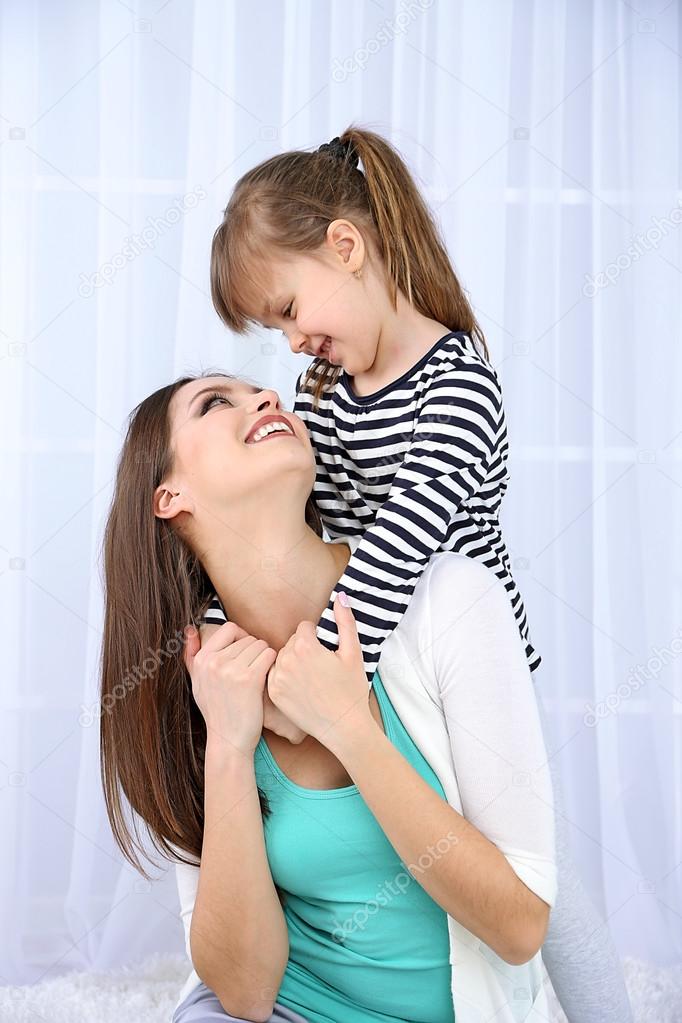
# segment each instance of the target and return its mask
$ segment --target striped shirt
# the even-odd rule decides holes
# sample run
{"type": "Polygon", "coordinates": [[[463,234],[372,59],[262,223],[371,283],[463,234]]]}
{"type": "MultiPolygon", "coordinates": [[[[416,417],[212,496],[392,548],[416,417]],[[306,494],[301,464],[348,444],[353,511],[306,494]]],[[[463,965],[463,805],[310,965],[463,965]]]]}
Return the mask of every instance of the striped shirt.
{"type": "MultiPolygon", "coordinates": [[[[403,616],[418,580],[435,551],[451,550],[479,560],[497,574],[507,590],[532,671],[542,662],[531,642],[524,606],[513,576],[499,521],[500,504],[508,485],[508,444],[501,389],[494,367],[479,353],[470,334],[449,331],[402,377],[369,395],[356,396],[351,379],[343,370],[332,389],[322,394],[317,411],[313,410],[313,388],[317,372],[326,363],[318,358],[297,378],[294,410],[308,426],[316,458],[316,477],[313,494],[329,539],[339,542],[350,536],[361,536],[317,626],[317,639],[331,651],[339,646],[333,605],[336,593],[347,592],[358,630],[368,682],[373,679],[383,642],[403,616]]],[[[227,619],[216,594],[202,621],[221,623],[227,619]]]]}

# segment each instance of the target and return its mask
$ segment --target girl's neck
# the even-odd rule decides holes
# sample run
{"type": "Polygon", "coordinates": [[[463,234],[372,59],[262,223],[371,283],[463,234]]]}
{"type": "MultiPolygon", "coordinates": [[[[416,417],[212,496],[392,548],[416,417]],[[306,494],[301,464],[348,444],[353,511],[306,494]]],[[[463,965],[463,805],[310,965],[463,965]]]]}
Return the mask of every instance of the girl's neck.
{"type": "Polygon", "coordinates": [[[397,311],[393,310],[381,330],[374,363],[368,371],[353,376],[353,389],[358,396],[371,394],[398,379],[411,369],[433,346],[439,339],[449,332],[449,328],[437,321],[423,315],[410,306],[402,292],[398,291],[397,302],[397,311]]]}

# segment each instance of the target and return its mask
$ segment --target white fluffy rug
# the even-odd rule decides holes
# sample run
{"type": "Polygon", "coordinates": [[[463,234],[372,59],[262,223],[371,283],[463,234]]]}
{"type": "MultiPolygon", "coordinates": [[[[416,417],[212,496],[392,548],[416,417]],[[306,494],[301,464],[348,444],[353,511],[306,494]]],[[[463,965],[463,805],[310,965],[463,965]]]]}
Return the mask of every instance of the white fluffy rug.
{"type": "MultiPolygon", "coordinates": [[[[154,956],[136,966],[104,973],[71,973],[33,986],[0,988],[0,1023],[133,1023],[170,1023],[172,1012],[190,968],[185,957],[167,956],[154,956]]],[[[636,1023],[682,1023],[682,967],[658,968],[627,958],[624,965],[626,980],[636,1023]]],[[[551,1023],[565,1023],[565,1017],[558,1007],[552,994],[553,1001],[551,1023]]]]}

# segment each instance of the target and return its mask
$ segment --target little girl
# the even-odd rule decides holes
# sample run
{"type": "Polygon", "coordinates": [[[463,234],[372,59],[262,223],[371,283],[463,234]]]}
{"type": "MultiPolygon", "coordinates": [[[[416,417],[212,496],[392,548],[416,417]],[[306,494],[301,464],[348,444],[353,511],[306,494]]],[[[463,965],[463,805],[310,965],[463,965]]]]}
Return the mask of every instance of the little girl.
{"type": "MultiPolygon", "coordinates": [[[[316,479],[313,494],[331,540],[362,536],[317,626],[318,639],[331,650],[339,644],[333,605],[337,592],[348,593],[357,625],[368,681],[372,681],[384,641],[400,620],[431,554],[450,549],[482,561],[503,581],[514,610],[530,670],[535,672],[541,660],[531,641],[523,603],[512,574],[499,523],[500,503],[508,485],[507,438],[501,389],[480,328],[451,264],[433,219],[399,153],[379,135],[353,126],[315,152],[293,151],[266,160],[239,179],[212,245],[211,288],[216,311],[233,331],[244,334],[252,322],[284,331],[293,352],[316,357],[297,381],[294,411],[306,422],[316,454],[316,479]]],[[[585,893],[571,860],[558,780],[555,776],[558,894],[542,956],[569,1023],[629,1023],[631,1016],[618,957],[606,928],[585,893]]],[[[202,621],[221,624],[226,617],[216,596],[202,621]]]]}

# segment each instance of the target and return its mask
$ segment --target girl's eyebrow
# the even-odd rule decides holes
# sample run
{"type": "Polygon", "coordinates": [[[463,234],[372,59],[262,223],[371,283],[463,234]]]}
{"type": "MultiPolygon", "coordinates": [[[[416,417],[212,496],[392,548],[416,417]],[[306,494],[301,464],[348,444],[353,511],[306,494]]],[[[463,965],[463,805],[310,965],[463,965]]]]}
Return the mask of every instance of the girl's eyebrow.
{"type": "MultiPolygon", "coordinates": [[[[211,386],[205,388],[196,393],[189,403],[188,409],[190,409],[196,400],[203,394],[210,392],[228,392],[234,389],[234,385],[232,381],[227,383],[211,386]]],[[[251,393],[256,393],[262,389],[251,384],[243,384],[250,389],[251,393]]]]}
{"type": "Polygon", "coordinates": [[[271,304],[270,300],[266,300],[265,306],[262,315],[263,319],[272,314],[273,308],[280,305],[282,301],[281,297],[276,297],[271,304]]]}

